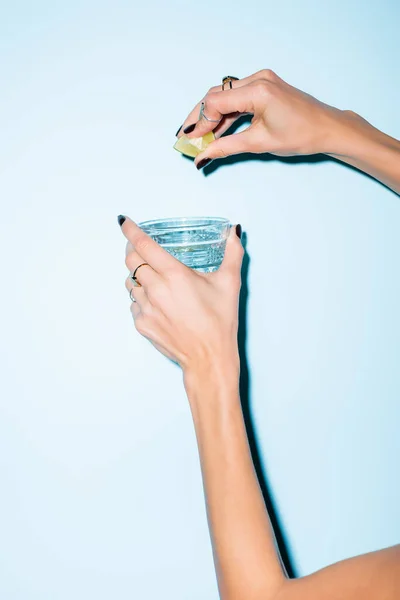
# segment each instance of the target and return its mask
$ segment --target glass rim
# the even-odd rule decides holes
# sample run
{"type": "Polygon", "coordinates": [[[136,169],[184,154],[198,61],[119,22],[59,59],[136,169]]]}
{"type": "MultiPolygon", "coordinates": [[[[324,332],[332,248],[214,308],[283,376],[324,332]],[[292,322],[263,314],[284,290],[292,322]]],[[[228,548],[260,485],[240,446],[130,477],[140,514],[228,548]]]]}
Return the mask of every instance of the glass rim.
{"type": "Polygon", "coordinates": [[[230,220],[224,217],[196,216],[191,217],[175,217],[161,218],[145,221],[138,223],[139,228],[150,228],[153,226],[165,225],[165,229],[174,230],[196,227],[198,229],[206,229],[218,225],[230,226],[230,220]],[[170,224],[174,222],[178,224],[171,226],[170,224]]]}

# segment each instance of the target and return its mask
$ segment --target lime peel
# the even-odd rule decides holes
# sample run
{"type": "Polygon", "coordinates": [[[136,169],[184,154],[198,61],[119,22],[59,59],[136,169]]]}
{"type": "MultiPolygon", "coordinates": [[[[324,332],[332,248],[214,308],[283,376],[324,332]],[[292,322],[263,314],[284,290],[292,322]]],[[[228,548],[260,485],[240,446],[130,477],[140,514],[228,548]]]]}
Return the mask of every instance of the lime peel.
{"type": "Polygon", "coordinates": [[[174,146],[174,150],[175,149],[184,155],[194,158],[199,154],[205,150],[211,142],[212,143],[215,139],[214,131],[213,133],[212,131],[199,138],[188,138],[187,136],[183,136],[177,140],[174,146]]]}

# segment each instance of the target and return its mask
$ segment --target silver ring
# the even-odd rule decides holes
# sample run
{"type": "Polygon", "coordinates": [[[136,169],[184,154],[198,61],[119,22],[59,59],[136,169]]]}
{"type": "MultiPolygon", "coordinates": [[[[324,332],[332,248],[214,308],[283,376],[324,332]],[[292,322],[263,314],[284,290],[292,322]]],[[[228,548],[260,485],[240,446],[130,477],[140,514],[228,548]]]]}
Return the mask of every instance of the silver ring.
{"type": "Polygon", "coordinates": [[[218,123],[220,122],[222,118],[218,119],[219,120],[214,120],[207,117],[204,112],[205,103],[203,102],[202,101],[200,110],[199,121],[203,116],[208,122],[218,123]]]}
{"type": "Polygon", "coordinates": [[[135,303],[137,301],[133,298],[132,293],[134,289],[135,288],[131,288],[129,292],[129,295],[131,302],[135,303]]]}

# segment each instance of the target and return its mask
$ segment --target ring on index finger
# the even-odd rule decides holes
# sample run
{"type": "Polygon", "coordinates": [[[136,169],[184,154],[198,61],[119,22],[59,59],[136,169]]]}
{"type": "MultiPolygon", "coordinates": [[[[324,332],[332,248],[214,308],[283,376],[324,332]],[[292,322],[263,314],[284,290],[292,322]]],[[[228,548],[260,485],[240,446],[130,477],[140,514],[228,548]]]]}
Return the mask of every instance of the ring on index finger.
{"type": "Polygon", "coordinates": [[[202,117],[209,122],[218,123],[221,121],[221,118],[216,120],[212,119],[211,119],[205,115],[204,110],[205,105],[204,100],[201,104],[200,110],[199,121],[202,117]]]}

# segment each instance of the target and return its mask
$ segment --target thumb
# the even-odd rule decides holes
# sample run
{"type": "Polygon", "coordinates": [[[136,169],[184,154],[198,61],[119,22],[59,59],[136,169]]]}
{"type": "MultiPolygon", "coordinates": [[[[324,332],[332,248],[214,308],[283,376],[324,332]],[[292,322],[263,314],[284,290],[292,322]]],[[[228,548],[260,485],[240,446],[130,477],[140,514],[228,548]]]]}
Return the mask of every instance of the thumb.
{"type": "Polygon", "coordinates": [[[224,258],[219,270],[219,272],[229,272],[234,275],[240,276],[244,252],[244,249],[241,241],[242,229],[241,225],[239,224],[231,227],[230,233],[227,240],[224,258]]]}
{"type": "Polygon", "coordinates": [[[256,141],[256,128],[251,126],[239,133],[222,137],[210,143],[205,150],[196,157],[195,162],[196,167],[200,169],[208,164],[211,160],[219,158],[224,158],[232,155],[249,152],[258,152],[256,141]]]}

